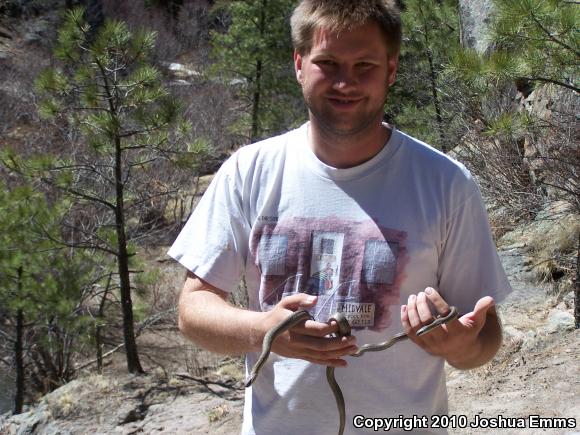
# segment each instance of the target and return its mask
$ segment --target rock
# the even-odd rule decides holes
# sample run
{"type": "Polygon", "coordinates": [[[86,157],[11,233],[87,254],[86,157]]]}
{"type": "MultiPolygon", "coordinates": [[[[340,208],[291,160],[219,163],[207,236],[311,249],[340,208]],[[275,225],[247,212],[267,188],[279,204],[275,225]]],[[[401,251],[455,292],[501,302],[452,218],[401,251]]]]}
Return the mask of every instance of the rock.
{"type": "Polygon", "coordinates": [[[522,352],[527,352],[534,348],[538,341],[538,334],[534,331],[529,331],[523,335],[523,342],[521,348],[522,352]]]}
{"type": "Polygon", "coordinates": [[[125,424],[139,421],[143,420],[146,416],[148,407],[140,404],[137,408],[132,409],[123,417],[119,421],[118,425],[125,425],[125,424]]]}
{"type": "Polygon", "coordinates": [[[32,411],[13,416],[11,416],[4,421],[0,419],[0,433],[7,435],[30,435],[34,434],[51,435],[69,435],[70,432],[59,428],[52,423],[52,417],[45,407],[40,406],[40,407],[32,411]]]}
{"type": "Polygon", "coordinates": [[[503,328],[503,331],[505,339],[510,339],[514,341],[522,341],[523,343],[526,334],[510,325],[508,325],[503,328]]]}
{"type": "Polygon", "coordinates": [[[161,65],[171,74],[177,79],[184,80],[200,79],[203,78],[203,74],[198,71],[189,68],[183,64],[172,62],[161,62],[161,65]]]}
{"type": "Polygon", "coordinates": [[[551,333],[563,332],[575,329],[575,322],[574,317],[571,313],[567,311],[563,311],[556,309],[551,311],[550,312],[548,318],[548,324],[546,327],[546,332],[551,333]]]}
{"type": "Polygon", "coordinates": [[[486,53],[492,49],[489,31],[489,27],[494,8],[492,0],[460,0],[459,5],[460,27],[460,37],[462,46],[475,49],[478,53],[482,54],[486,53]]]}
{"type": "Polygon", "coordinates": [[[570,308],[571,310],[575,305],[575,296],[573,291],[570,291],[564,295],[562,299],[562,303],[566,309],[570,308]]]}

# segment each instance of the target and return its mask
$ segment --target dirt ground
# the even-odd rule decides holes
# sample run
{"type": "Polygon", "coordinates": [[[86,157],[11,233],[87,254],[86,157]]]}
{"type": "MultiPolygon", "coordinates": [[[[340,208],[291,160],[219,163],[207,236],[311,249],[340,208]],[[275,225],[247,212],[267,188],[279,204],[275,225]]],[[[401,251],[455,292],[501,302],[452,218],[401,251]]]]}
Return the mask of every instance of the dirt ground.
{"type": "MultiPolygon", "coordinates": [[[[521,249],[516,246],[502,249],[500,255],[515,292],[499,307],[505,330],[505,341],[501,351],[489,365],[472,371],[461,371],[447,367],[450,408],[448,419],[440,421],[448,426],[450,434],[498,434],[533,435],[542,433],[580,435],[580,332],[573,328],[572,296],[547,296],[547,288],[530,283],[531,275],[521,249]],[[510,427],[523,423],[527,428],[510,427]],[[500,430],[493,424],[504,426],[500,430]]],[[[145,433],[178,434],[239,434],[243,404],[242,371],[239,361],[230,358],[224,360],[188,345],[172,327],[141,339],[148,349],[143,359],[149,368],[147,376],[126,375],[113,364],[107,368],[108,374],[102,376],[90,375],[74,381],[45,397],[38,406],[26,413],[12,418],[0,417],[0,434],[122,434],[145,433]]]]}
{"type": "Polygon", "coordinates": [[[476,427],[456,427],[449,430],[450,434],[493,434],[497,433],[531,435],[548,433],[561,434],[580,434],[580,335],[578,330],[574,330],[571,322],[573,301],[570,294],[562,300],[556,296],[546,297],[546,288],[526,282],[530,277],[522,261],[522,255],[517,248],[500,252],[514,291],[500,308],[504,329],[505,340],[501,351],[489,365],[472,371],[461,371],[447,367],[450,404],[450,417],[456,416],[455,423],[459,425],[459,416],[465,416],[468,423],[477,422],[476,415],[483,424],[503,424],[504,429],[476,427]],[[547,428],[564,422],[550,418],[566,419],[567,428],[547,428]],[[515,425],[522,420],[526,422],[526,429],[506,426],[515,425]],[[557,319],[564,320],[561,324],[557,319]]]}

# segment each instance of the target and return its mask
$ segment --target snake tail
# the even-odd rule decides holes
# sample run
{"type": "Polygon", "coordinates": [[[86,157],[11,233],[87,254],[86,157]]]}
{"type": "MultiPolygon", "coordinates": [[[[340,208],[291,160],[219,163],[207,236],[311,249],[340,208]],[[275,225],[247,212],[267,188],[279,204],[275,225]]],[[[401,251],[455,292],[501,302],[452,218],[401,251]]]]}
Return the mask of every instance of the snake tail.
{"type": "Polygon", "coordinates": [[[273,342],[279,335],[301,322],[312,318],[310,314],[305,310],[301,309],[292,314],[266,333],[263,340],[262,351],[257,362],[253,367],[245,383],[246,388],[252,385],[269,356],[273,342]]]}
{"type": "Polygon", "coordinates": [[[255,380],[257,376],[256,373],[252,373],[247,379],[244,384],[245,388],[247,388],[251,386],[255,380]]]}
{"type": "Polygon", "coordinates": [[[416,333],[417,336],[421,336],[426,334],[430,332],[434,329],[444,324],[445,324],[458,317],[458,311],[455,306],[451,306],[448,314],[444,316],[440,315],[431,323],[420,328],[416,333]]]}
{"type": "Polygon", "coordinates": [[[326,371],[327,381],[334,395],[339,415],[339,428],[338,435],[343,435],[346,421],[345,404],[344,398],[341,390],[336,381],[334,371],[334,367],[327,366],[326,371]]]}

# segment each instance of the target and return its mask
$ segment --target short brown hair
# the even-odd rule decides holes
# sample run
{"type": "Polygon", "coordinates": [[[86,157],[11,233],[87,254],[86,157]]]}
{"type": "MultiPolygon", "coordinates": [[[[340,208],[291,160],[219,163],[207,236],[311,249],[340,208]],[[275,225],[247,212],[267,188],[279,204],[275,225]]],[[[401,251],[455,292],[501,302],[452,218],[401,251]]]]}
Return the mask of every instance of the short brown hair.
{"type": "Polygon", "coordinates": [[[400,9],[396,0],[302,0],[295,9],[291,18],[292,41],[295,49],[302,55],[309,53],[313,44],[313,36],[317,28],[325,28],[335,33],[355,28],[373,21],[379,25],[384,34],[389,54],[397,53],[399,49],[401,40],[401,28],[400,9]]]}

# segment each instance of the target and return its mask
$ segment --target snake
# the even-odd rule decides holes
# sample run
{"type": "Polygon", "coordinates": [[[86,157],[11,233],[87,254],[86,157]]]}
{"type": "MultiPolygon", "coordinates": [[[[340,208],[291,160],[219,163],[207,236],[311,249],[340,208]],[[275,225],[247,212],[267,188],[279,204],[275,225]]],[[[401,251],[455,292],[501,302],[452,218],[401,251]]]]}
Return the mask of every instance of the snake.
{"type": "MultiPolygon", "coordinates": [[[[303,309],[299,309],[291,314],[268,331],[265,335],[263,340],[261,353],[257,361],[254,365],[245,383],[246,388],[252,385],[269,356],[273,342],[280,334],[302,322],[308,320],[314,320],[309,312],[303,309]]],[[[343,435],[346,422],[345,400],[340,387],[335,378],[335,367],[327,366],[326,371],[327,382],[335,398],[339,416],[339,428],[338,435],[343,435]]],[[[408,339],[409,337],[406,333],[402,332],[394,335],[384,342],[372,344],[366,344],[362,346],[354,353],[349,355],[353,357],[360,357],[367,352],[374,352],[386,350],[401,341],[408,339]]],[[[416,336],[422,336],[458,317],[458,311],[456,307],[450,305],[448,314],[444,315],[439,315],[430,323],[417,330],[416,336]]],[[[351,327],[345,314],[340,312],[334,314],[329,318],[328,323],[335,321],[339,330],[333,335],[337,337],[349,336],[351,333],[351,327]]]]}

